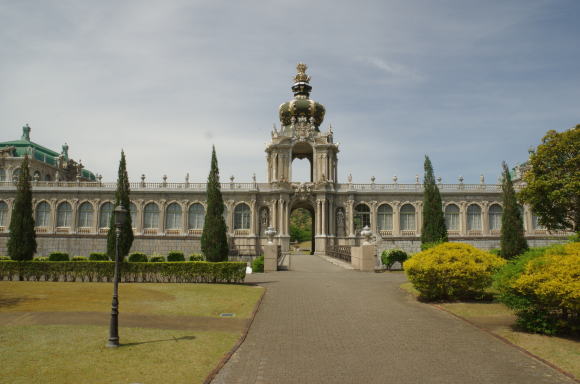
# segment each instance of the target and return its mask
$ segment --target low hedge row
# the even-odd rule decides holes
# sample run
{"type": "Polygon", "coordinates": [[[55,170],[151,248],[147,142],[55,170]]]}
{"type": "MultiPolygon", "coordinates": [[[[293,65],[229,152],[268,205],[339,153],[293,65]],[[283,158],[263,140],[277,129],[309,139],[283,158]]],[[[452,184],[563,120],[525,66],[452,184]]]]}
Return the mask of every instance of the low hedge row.
{"type": "MultiPolygon", "coordinates": [[[[204,262],[164,262],[160,263],[152,262],[134,262],[130,263],[124,262],[121,266],[121,282],[152,282],[159,283],[163,282],[186,283],[241,283],[245,280],[246,263],[240,262],[220,262],[216,263],[204,262]]],[[[114,272],[114,262],[108,261],[97,262],[93,261],[48,262],[28,261],[0,261],[0,280],[53,281],[99,282],[112,281],[114,272]]]]}

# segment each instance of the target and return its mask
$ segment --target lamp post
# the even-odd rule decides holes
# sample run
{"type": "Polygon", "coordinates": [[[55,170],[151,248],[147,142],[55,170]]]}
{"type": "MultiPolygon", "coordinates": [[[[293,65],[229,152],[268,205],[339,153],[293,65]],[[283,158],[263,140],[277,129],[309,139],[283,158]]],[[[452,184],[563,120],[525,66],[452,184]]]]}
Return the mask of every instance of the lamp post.
{"type": "Polygon", "coordinates": [[[121,204],[113,210],[114,217],[115,233],[115,256],[114,279],[114,286],[112,304],[109,337],[107,347],[119,347],[118,322],[118,294],[119,272],[120,257],[119,256],[119,240],[122,227],[126,221],[128,212],[121,204]]]}

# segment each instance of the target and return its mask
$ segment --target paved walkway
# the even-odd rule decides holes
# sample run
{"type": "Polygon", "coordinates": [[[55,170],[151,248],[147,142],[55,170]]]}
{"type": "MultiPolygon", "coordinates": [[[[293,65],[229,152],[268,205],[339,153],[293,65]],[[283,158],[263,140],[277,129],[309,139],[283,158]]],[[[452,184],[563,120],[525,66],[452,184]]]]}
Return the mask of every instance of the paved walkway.
{"type": "Polygon", "coordinates": [[[509,384],[574,383],[570,379],[480,330],[446,313],[416,301],[398,288],[405,279],[404,274],[378,274],[344,270],[317,256],[293,256],[292,271],[248,275],[248,281],[258,282],[268,290],[246,340],[214,380],[213,384],[356,383],[380,383],[509,384]]]}

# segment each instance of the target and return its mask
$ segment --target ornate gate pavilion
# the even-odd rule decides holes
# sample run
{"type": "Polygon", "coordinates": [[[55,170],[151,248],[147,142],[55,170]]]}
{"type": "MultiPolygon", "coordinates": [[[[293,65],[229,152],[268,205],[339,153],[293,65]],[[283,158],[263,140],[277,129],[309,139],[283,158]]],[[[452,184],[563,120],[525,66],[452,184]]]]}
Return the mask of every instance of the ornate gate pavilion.
{"type": "MultiPolygon", "coordinates": [[[[289,218],[293,209],[304,208],[313,214],[315,252],[322,255],[331,245],[359,245],[360,229],[367,224],[375,235],[379,251],[388,248],[402,248],[411,252],[419,250],[423,188],[418,175],[414,184],[399,184],[394,176],[392,184],[375,184],[373,177],[370,184],[354,184],[350,175],[346,183],[339,183],[337,177],[339,145],[334,142],[332,128],[321,131],[326,109],[310,98],[311,87],[306,65],[299,63],[292,88],[294,98],[279,107],[280,126],[273,129],[270,142],[267,146],[267,183],[233,181],[221,184],[226,210],[225,217],[232,249],[238,254],[258,255],[265,240],[264,231],[269,225],[277,229],[277,240],[284,251],[289,248],[289,218]],[[308,160],[310,164],[310,182],[293,182],[292,163],[295,158],[308,160]]],[[[30,141],[30,127],[24,126],[21,140],[0,143],[0,254],[6,254],[7,231],[16,190],[14,180],[24,153],[30,156],[36,228],[38,239],[38,255],[45,255],[53,251],[65,251],[73,255],[84,255],[106,249],[106,235],[113,206],[116,183],[105,182],[68,157],[68,144],[60,154],[30,141]]],[[[162,182],[148,182],[142,174],[141,181],[131,183],[131,212],[135,235],[132,251],[163,254],[171,250],[181,250],[187,253],[199,252],[205,209],[206,183],[191,183],[187,176],[184,183],[169,183],[165,176],[162,182]]],[[[439,181],[450,240],[467,242],[485,249],[498,247],[502,211],[500,185],[485,184],[483,175],[479,184],[443,184],[439,181]]],[[[536,217],[527,206],[522,206],[527,239],[533,247],[561,240],[565,233],[549,233],[538,224],[536,217]]]]}

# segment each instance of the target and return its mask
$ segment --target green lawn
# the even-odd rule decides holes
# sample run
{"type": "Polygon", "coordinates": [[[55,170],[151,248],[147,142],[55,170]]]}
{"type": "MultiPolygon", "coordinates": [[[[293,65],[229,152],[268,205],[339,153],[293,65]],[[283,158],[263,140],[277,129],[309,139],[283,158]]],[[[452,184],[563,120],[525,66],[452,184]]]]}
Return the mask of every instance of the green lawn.
{"type": "Polygon", "coordinates": [[[88,283],[0,282],[0,364],[2,368],[1,383],[200,383],[239,339],[245,324],[263,291],[261,287],[234,285],[178,284],[120,284],[120,348],[110,349],[105,347],[108,336],[108,327],[101,324],[109,317],[113,284],[88,283]],[[147,316],[182,320],[193,325],[191,329],[168,329],[162,322],[149,324],[147,316]],[[54,323],[54,315],[69,317],[87,312],[83,319],[87,324],[62,325],[54,323]],[[143,315],[143,327],[123,327],[123,314],[139,319],[143,315]],[[237,320],[218,318],[222,312],[235,313],[237,320]],[[42,319],[53,313],[52,323],[42,324],[42,319]],[[196,324],[202,323],[204,327],[196,329],[196,324]],[[206,325],[215,324],[215,330],[206,325]],[[227,322],[230,326],[218,326],[227,322]],[[30,325],[30,318],[36,321],[30,325]]]}

